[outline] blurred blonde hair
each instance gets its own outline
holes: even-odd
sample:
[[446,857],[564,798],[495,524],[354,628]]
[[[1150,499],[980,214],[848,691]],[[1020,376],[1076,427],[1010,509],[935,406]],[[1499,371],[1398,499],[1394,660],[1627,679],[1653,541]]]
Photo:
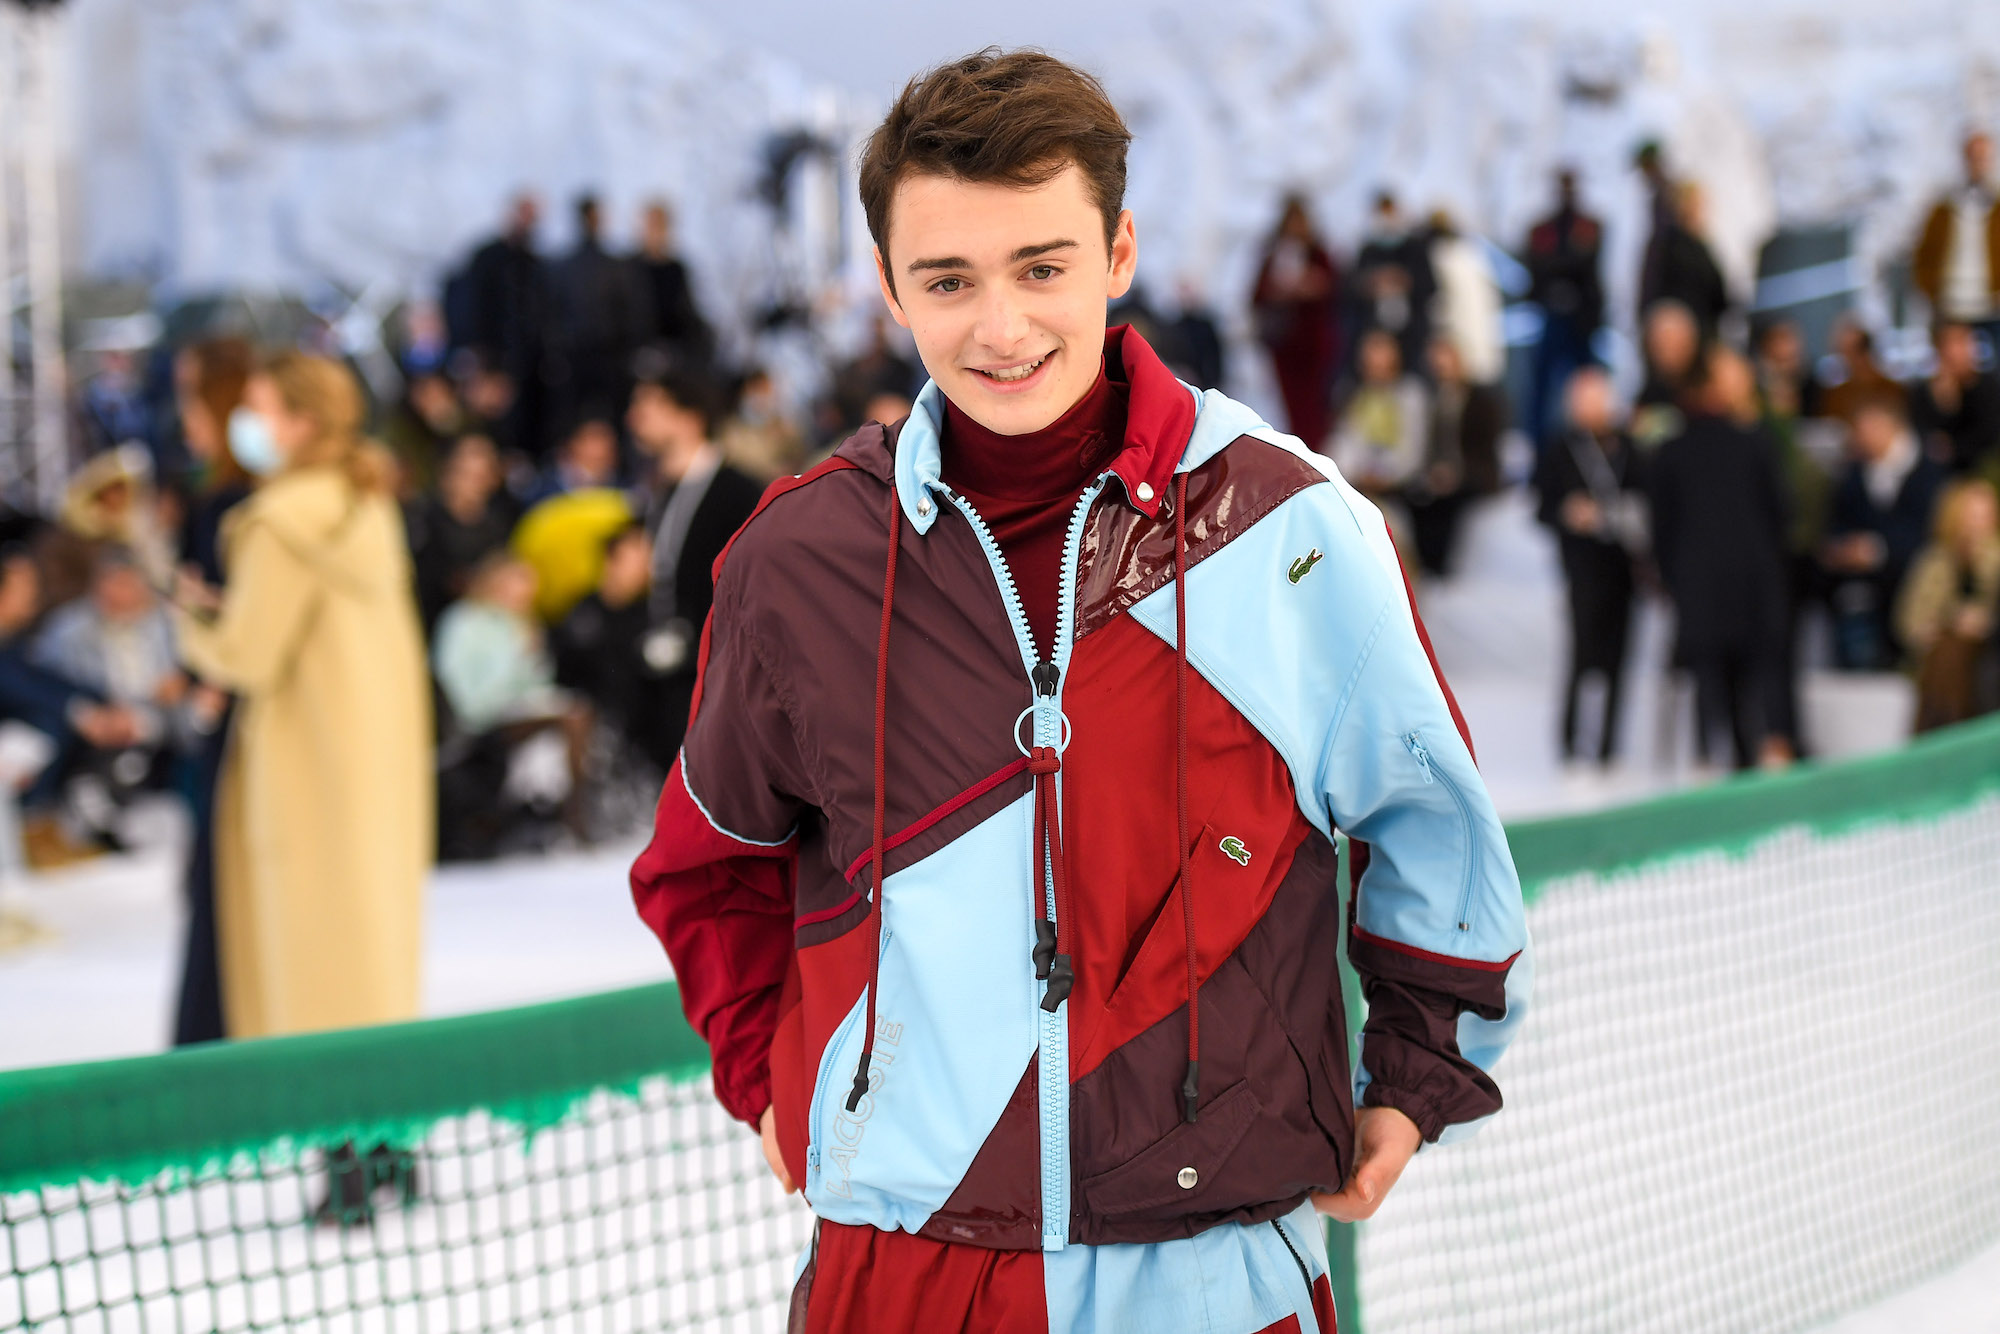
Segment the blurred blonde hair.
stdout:
[[[1968,478],[1951,483],[1944,490],[1937,504],[1934,521],[1933,538],[1937,545],[1955,554],[1963,550],[1968,508],[1973,502],[1983,496],[1991,504],[2000,509],[2000,494],[1989,481],[1982,478]],[[1989,544],[1996,539],[1989,533],[1984,540]]]
[[307,419],[314,427],[313,436],[290,461],[291,468],[324,465],[341,467],[358,491],[383,493],[393,491],[397,468],[390,452],[362,436],[366,405],[358,380],[346,366],[335,360],[295,350],[284,350],[264,359],[256,373],[270,379],[288,410]]

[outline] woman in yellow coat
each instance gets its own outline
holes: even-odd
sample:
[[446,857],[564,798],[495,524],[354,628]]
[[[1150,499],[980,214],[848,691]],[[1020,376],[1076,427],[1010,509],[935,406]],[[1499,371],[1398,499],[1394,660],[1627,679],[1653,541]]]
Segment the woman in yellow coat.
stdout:
[[336,361],[285,352],[266,362],[251,379],[229,429],[234,456],[263,480],[231,515],[224,533],[225,595],[184,578],[177,621],[182,655],[194,672],[239,696],[215,811],[217,926],[228,1032],[238,1038],[408,1020],[417,1013],[423,887],[434,850],[434,757],[430,694],[409,558],[386,455],[361,439],[362,399],[353,375]]

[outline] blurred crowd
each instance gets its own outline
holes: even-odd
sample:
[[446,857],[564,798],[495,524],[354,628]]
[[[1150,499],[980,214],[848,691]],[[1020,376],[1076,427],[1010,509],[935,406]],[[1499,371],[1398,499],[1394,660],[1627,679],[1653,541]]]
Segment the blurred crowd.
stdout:
[[1653,204],[1637,283],[1640,375],[1628,402],[1607,367],[1603,226],[1580,205],[1577,178],[1558,175],[1553,210],[1532,227],[1514,255],[1541,327],[1526,349],[1518,414],[1503,388],[1508,356],[1495,255],[1440,214],[1411,220],[1386,190],[1355,253],[1337,258],[1300,198],[1287,201],[1264,253],[1252,305],[1293,432],[1336,460],[1346,478],[1387,511],[1414,575],[1449,576],[1463,513],[1509,484],[1504,443],[1516,429],[1539,520],[1554,534],[1567,583],[1571,650],[1559,730],[1565,760],[1613,762],[1636,600],[1655,593],[1671,604],[1676,634],[1669,667],[1693,685],[1695,757],[1710,767],[1782,766],[1809,751],[1797,696],[1806,669],[1909,673],[1916,685],[1918,731],[2000,708],[1996,605],[2000,597],[2000,377],[2000,222],[1991,138],[1975,132],[1963,141],[1964,177],[1940,197],[1914,241],[1910,272],[1932,315],[1930,345],[1913,378],[1898,380],[1878,360],[1869,329],[1850,315],[1835,323],[1827,356],[1811,359],[1798,324],[1737,305],[1705,236],[1702,189],[1675,178],[1657,146],[1642,147],[1634,162]]

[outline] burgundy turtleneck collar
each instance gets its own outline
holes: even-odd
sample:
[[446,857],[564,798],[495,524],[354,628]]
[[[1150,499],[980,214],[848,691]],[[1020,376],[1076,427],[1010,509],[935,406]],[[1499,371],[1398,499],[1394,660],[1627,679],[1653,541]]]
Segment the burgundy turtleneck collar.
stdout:
[[1128,386],[1102,369],[1090,390],[1059,419],[1039,431],[1013,436],[998,434],[978,423],[947,398],[941,462],[946,482],[966,494],[1012,501],[1072,501],[1110,461],[1124,443]]

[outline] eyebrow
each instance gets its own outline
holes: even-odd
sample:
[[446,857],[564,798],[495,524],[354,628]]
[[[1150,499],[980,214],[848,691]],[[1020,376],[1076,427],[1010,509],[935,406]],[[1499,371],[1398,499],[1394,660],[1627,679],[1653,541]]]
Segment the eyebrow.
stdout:
[[[1079,243],[1069,239],[1060,239],[1038,244],[1020,247],[1013,252],[1007,262],[1016,263],[1050,254],[1061,250],[1078,248]],[[974,266],[959,255],[939,258],[921,259],[908,264],[906,271],[912,274],[927,271],[954,269],[967,269]]]

